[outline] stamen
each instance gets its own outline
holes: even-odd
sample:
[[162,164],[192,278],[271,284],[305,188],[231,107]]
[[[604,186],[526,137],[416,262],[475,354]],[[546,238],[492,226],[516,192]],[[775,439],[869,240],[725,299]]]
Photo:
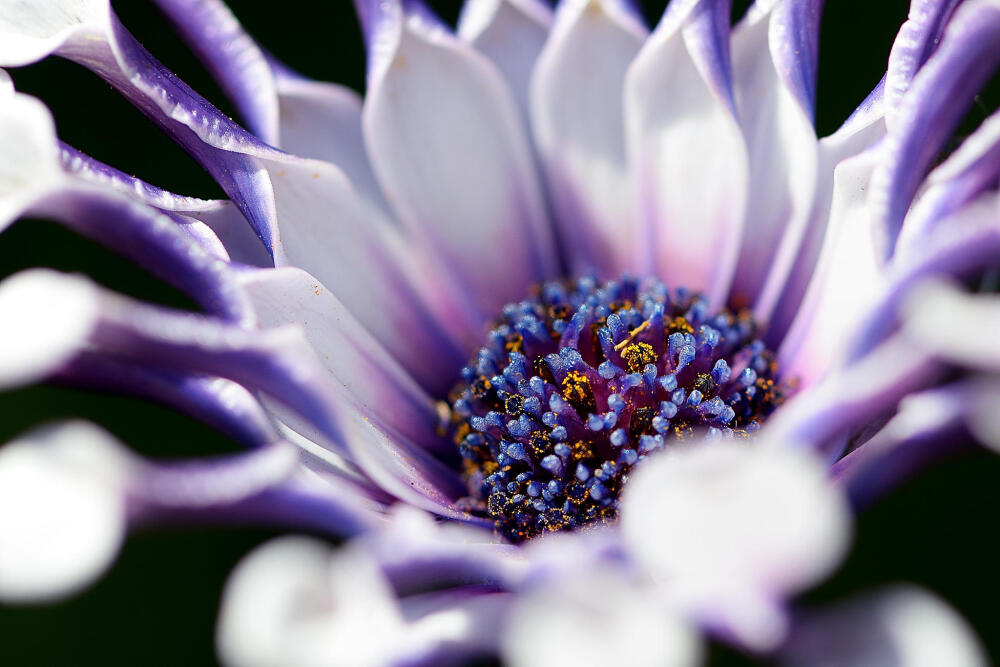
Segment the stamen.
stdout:
[[748,313],[708,313],[705,300],[684,290],[669,291],[661,282],[626,279],[600,284],[592,278],[544,283],[525,301],[508,304],[480,350],[462,372],[462,381],[452,391],[449,421],[452,437],[461,454],[470,492],[465,505],[494,519],[497,531],[516,542],[544,533],[617,519],[618,497],[633,467],[647,455],[698,435],[729,438],[749,436],[783,400],[789,389],[778,380],[775,358],[755,336],[755,325]]

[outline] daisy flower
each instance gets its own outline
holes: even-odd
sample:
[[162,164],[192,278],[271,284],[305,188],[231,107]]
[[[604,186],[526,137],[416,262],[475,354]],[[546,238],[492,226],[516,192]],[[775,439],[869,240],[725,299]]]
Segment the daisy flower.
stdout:
[[995,0],[914,0],[878,85],[837,132],[819,139],[813,126],[820,0],[758,0],[734,23],[726,0],[673,0],[652,30],[628,0],[467,0],[454,30],[419,0],[356,0],[367,56],[366,95],[298,75],[253,41],[226,6],[215,0],[156,0],[231,100],[246,127],[223,114],[169,71],[130,34],[105,0],[24,0],[0,4],[0,67],[20,67],[57,54],[102,77],[194,158],[226,192],[225,201],[188,198],[137,179],[60,142],[45,104],[19,92],[0,69],[0,230],[24,215],[48,218],[108,247],[190,296],[199,312],[167,308],[112,292],[84,276],[33,268],[0,282],[0,387],[53,381],[151,399],[204,421],[247,449],[209,459],[162,461],[139,456],[93,423],[70,422],[43,427],[0,447],[0,597],[11,602],[58,598],[89,584],[109,566],[129,531],[169,523],[254,524],[313,534],[268,543],[239,564],[224,593],[218,627],[218,654],[228,664],[459,664],[486,659],[517,665],[623,663],[685,665],[705,660],[704,635],[752,656],[805,664],[984,664],[982,650],[959,616],[930,592],[901,585],[825,608],[802,609],[791,600],[832,572],[849,548],[852,514],[937,459],[977,444],[1000,445],[994,413],[1000,307],[983,289],[1000,254],[1000,116],[992,116],[948,154],[950,137],[1000,61],[1000,4]]

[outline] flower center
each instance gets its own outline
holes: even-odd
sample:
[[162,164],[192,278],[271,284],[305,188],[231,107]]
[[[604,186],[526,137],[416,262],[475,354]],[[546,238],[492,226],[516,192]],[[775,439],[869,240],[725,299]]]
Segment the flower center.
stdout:
[[567,282],[548,282],[535,289],[526,300],[505,306],[486,343],[462,371],[462,381],[451,390],[451,435],[460,452],[469,489],[468,508],[493,518],[497,531],[516,542],[550,531],[569,530],[591,523],[614,521],[619,508],[618,497],[633,466],[649,454],[682,440],[698,437],[747,437],[782,400],[785,390],[777,381],[777,366],[770,351],[755,336],[756,327],[749,313],[708,312],[706,300],[681,288],[671,292],[660,281],[625,279],[601,284],[591,277]]

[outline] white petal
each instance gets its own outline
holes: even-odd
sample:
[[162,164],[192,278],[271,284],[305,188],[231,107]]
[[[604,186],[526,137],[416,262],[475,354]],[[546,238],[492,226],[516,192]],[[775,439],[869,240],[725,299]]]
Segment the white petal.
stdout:
[[224,592],[217,633],[217,647],[224,663],[242,667],[297,665],[381,665],[401,637],[403,622],[387,584],[370,559],[358,550],[349,547],[333,552],[319,540],[298,537],[281,539],[262,546],[245,558],[232,574]]
[[[671,286],[684,286],[707,295],[715,308],[721,306],[729,290],[740,246],[749,178],[747,150],[724,79],[725,73],[705,63],[705,51],[714,49],[708,38],[710,17],[702,15],[697,22],[685,25],[684,10],[668,11],[664,20],[646,43],[629,70],[626,81],[625,104],[627,150],[638,192],[638,212],[640,223],[637,246],[646,250],[650,266]],[[711,79],[703,78],[702,72],[711,72]]]
[[282,149],[299,156],[324,160],[340,167],[360,194],[369,202],[388,214],[388,209],[374,176],[364,143],[361,122],[362,100],[359,94],[345,86],[290,77],[276,72],[280,118],[280,133]]
[[[770,600],[800,590],[829,573],[845,553],[850,534],[848,509],[841,495],[828,483],[821,463],[801,453],[766,445],[759,441],[752,446],[735,443],[701,443],[694,447],[676,449],[657,457],[638,469],[625,491],[622,512],[622,525],[627,546],[652,576],[698,615],[721,618],[742,641],[762,649],[780,640],[783,629],[780,615],[762,623]],[[754,613],[732,613],[733,608]]]
[[0,282],[0,320],[4,323],[0,331],[0,387],[10,387],[37,381],[56,369],[81,349],[96,326],[99,314],[97,291],[89,281],[77,280],[52,271],[37,269],[19,273]]
[[505,78],[513,93],[524,118],[528,118],[530,79],[537,59],[546,41],[552,22],[552,11],[542,0],[468,0],[464,3],[457,30],[458,36],[468,42],[493,61]]
[[61,174],[59,167],[54,126],[51,115],[45,106],[35,98],[16,93],[12,95],[4,94],[0,106],[0,182],[0,231],[18,217],[28,205],[59,182]]
[[548,182],[557,223],[569,257],[571,272],[581,274],[596,271],[605,276],[617,276],[622,270],[635,268],[632,261],[636,234],[631,203],[633,194],[628,171],[624,138],[624,113],[622,103],[626,72],[648,33],[634,16],[621,10],[620,3],[612,0],[574,0],[560,5],[552,33],[538,60],[531,83],[531,116],[535,139]]
[[908,667],[978,667],[987,665],[988,661],[975,635],[958,613],[937,596],[913,586],[900,586],[853,598],[828,609],[807,616],[795,632],[789,646],[783,650],[782,665],[809,667],[867,667],[877,665],[896,665]]
[[587,572],[584,581],[573,577],[564,577],[529,590],[519,598],[509,615],[510,620],[504,633],[504,658],[514,667],[545,667],[553,665],[632,665],[683,666],[700,664],[701,650],[697,637],[681,619],[644,589],[627,580],[621,573],[605,569]]
[[751,166],[746,219],[741,253],[733,284],[732,298],[739,302],[755,304],[754,312],[759,322],[768,322],[795,261],[809,221],[817,182],[818,146],[810,117],[779,76],[768,45],[769,32],[772,40],[786,40],[783,35],[774,35],[776,27],[784,25],[773,18],[753,24],[745,22],[734,31],[732,41],[735,90]]
[[[956,286],[941,282],[933,282],[915,287],[903,307],[904,331],[908,336],[944,359],[977,370],[1000,371],[1000,350],[997,345],[995,332],[1000,332],[1000,297],[994,294],[972,295],[964,293]],[[944,331],[941,322],[948,322],[949,326]]]
[[402,2],[383,3],[375,29],[378,48],[373,49],[363,123],[373,167],[387,199],[413,234],[413,246],[425,249],[455,272],[460,285],[467,285],[477,305],[490,312],[510,300],[521,298],[528,285],[555,274],[554,247],[527,138],[513,98],[497,69],[483,55],[446,33],[443,27],[401,7]]
[[266,328],[290,324],[301,324],[308,340],[325,366],[368,410],[380,416],[386,424],[417,442],[431,444],[441,440],[434,432],[439,419],[433,400],[394,359],[351,315],[328,289],[315,278],[298,269],[290,267],[243,273],[241,280],[255,306],[260,324]]
[[104,431],[84,422],[72,422],[33,432],[0,448],[0,599],[17,602],[63,597],[90,583],[107,568],[117,553],[124,536],[126,516],[123,489],[125,460],[118,444]]
[[867,205],[867,189],[879,155],[878,150],[872,150],[841,162],[834,171],[833,200],[822,249],[814,275],[797,315],[778,352],[779,361],[788,377],[797,377],[805,388],[814,383],[832,366],[842,360],[847,336],[858,323],[883,283],[882,269],[874,248],[871,215]]
[[88,33],[102,32],[108,24],[109,6],[107,0],[51,0],[47,2],[25,2],[7,3],[0,15],[0,60],[10,66],[26,65],[43,58],[62,46],[86,40]]

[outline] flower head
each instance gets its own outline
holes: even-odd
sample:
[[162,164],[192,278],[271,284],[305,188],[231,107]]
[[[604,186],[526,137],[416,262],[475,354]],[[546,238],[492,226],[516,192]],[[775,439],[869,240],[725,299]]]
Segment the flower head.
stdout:
[[[33,434],[0,450],[1,595],[11,599],[59,595],[91,581],[111,560],[127,528],[171,521],[255,522],[353,540],[338,552],[301,538],[263,548],[238,569],[224,598],[219,651],[232,664],[390,663],[501,656],[515,664],[541,664],[562,654],[553,637],[566,635],[578,658],[623,656],[677,665],[699,660],[697,627],[746,651],[783,653],[809,663],[844,621],[835,611],[801,619],[784,603],[836,567],[850,540],[849,503],[857,508],[954,445],[935,428],[966,424],[980,440],[993,437],[979,398],[995,390],[996,350],[968,332],[989,330],[997,304],[953,286],[987,272],[1000,251],[995,116],[938,165],[934,160],[999,59],[1000,5],[994,0],[915,0],[880,83],[837,132],[820,140],[813,127],[820,1],[760,0],[731,28],[728,1],[673,0],[653,31],[626,0],[563,0],[554,11],[538,0],[468,0],[455,32],[419,0],[357,0],[367,51],[367,96],[297,75],[255,44],[217,0],[157,0],[227,91],[249,130],[224,115],[166,69],[129,34],[105,0],[19,2],[0,12],[0,66],[15,67],[59,54],[96,72],[191,154],[224,189],[226,201],[195,200],[146,184],[59,142],[46,107],[0,78],[0,229],[27,213],[52,218],[118,252],[189,294],[203,312],[176,311],[116,295],[83,277],[35,269],[0,282],[0,386],[55,380],[148,397],[200,418],[249,448],[217,459],[165,463],[141,458],[95,427],[77,424]],[[969,665],[979,660],[978,648],[952,612],[928,594],[910,591],[874,602],[867,649],[910,651],[927,625]],[[615,622],[613,636],[587,636],[594,618]],[[940,421],[915,420],[912,405],[933,405]],[[22,492],[36,499],[31,514],[11,511]],[[952,316],[943,329],[921,303]]]

